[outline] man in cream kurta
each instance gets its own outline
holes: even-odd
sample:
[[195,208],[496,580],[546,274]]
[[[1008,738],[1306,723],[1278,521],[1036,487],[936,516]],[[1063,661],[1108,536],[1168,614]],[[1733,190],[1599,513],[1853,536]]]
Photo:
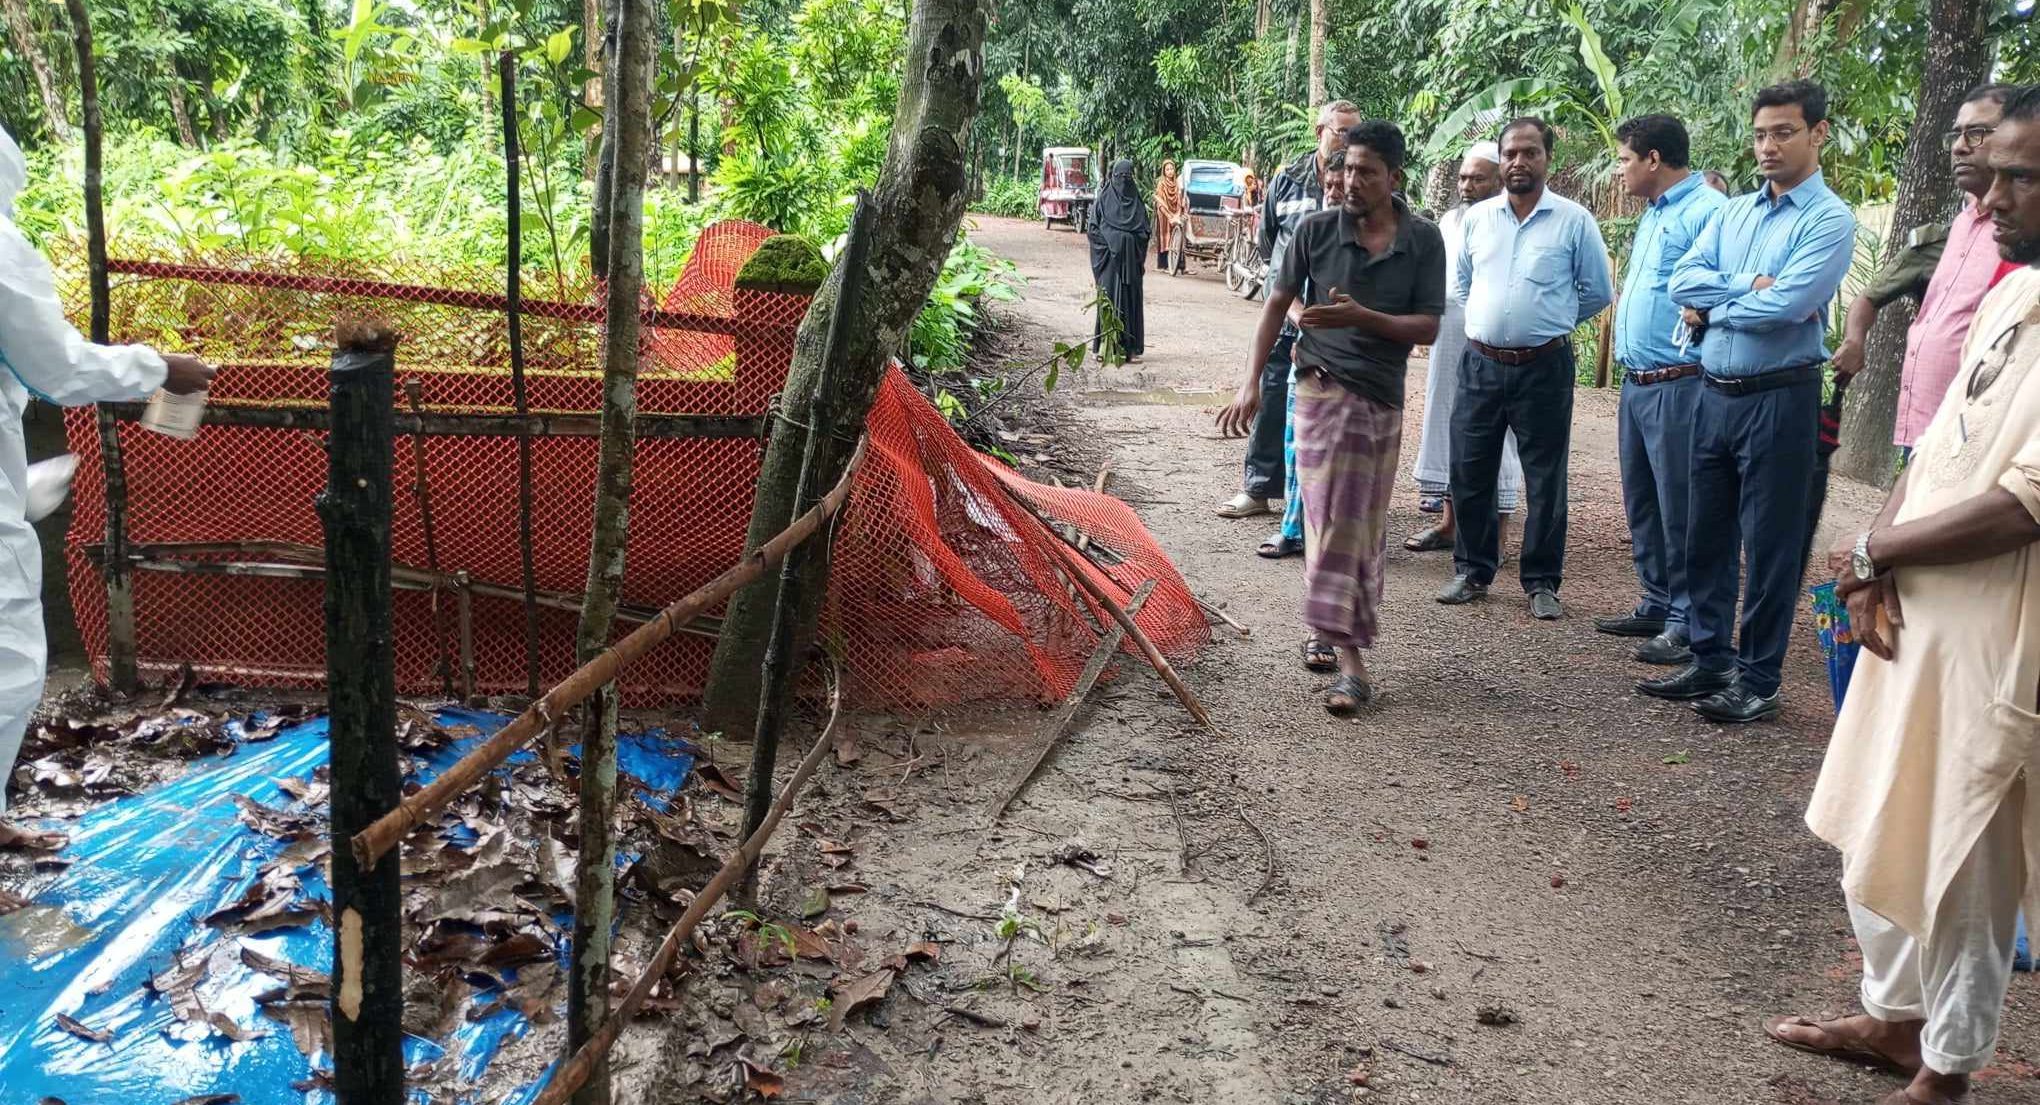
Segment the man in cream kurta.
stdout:
[[1832,557],[1856,637],[1864,646],[1807,815],[1808,826],[1843,853],[1843,887],[1865,963],[1861,995],[1867,1015],[1819,1023],[1784,1017],[1765,1026],[1778,1041],[1807,1050],[1878,1060],[1914,1075],[1906,1089],[1883,1099],[1885,1105],[1942,1105],[1966,1094],[1969,1076],[1993,1059],[2021,898],[2040,886],[2030,875],[2040,857],[2040,800],[2029,801],[2027,778],[2040,763],[2040,487],[2040,269],[2040,100],[2040,88],[2016,96],[1992,144],[1993,187],[1985,198],[2004,257],[2023,264],[1984,299],[1963,347],[1959,372],[1884,511],[1865,534],[1850,538]]

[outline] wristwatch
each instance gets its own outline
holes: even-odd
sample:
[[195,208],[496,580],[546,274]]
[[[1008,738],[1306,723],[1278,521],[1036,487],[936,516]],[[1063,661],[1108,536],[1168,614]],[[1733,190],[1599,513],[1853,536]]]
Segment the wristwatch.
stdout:
[[1855,578],[1860,582],[1868,582],[1876,576],[1876,567],[1869,552],[1870,531],[1865,531],[1857,537],[1850,559],[1850,569]]

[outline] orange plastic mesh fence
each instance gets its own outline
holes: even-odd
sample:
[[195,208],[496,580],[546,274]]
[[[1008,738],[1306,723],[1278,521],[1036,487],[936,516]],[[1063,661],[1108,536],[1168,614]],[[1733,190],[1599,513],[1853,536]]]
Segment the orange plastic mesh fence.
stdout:
[[[1046,515],[1078,526],[1113,566],[1097,574],[1125,594],[1149,577],[1161,581],[1139,618],[1166,653],[1187,659],[1209,631],[1174,569],[1125,505],[1109,497],[1032,485],[973,452],[898,371],[889,373],[869,422],[873,447],[840,530],[823,632],[842,643],[855,702],[871,706],[939,705],[975,699],[1066,694],[1097,638],[1093,612],[1058,577],[1057,536],[999,488],[1002,480]],[[326,478],[323,432],[216,424],[185,442],[121,423],[131,545],[180,560],[266,565],[258,575],[137,570],[132,574],[139,664],[145,677],[159,680],[188,662],[201,677],[260,685],[319,686],[325,673],[322,581],[301,568],[320,563],[315,498]],[[370,314],[389,320],[400,334],[395,404],[408,410],[402,383],[417,380],[427,413],[500,414],[514,411],[498,274],[392,272],[209,256],[178,263],[115,261],[112,337],[194,351],[222,365],[209,402],[220,407],[324,408],[334,318]],[[640,416],[705,415],[726,434],[760,426],[785,378],[805,297],[735,289],[735,273],[771,232],[749,223],[708,228],[675,287],[648,315],[637,393]],[[723,571],[741,555],[764,443],[757,435],[639,437],[623,598],[627,610],[661,606]],[[517,437],[508,433],[424,438],[438,568],[511,595],[473,594],[470,623],[475,685],[484,694],[521,692],[526,668],[517,507]],[[597,438],[543,435],[532,440],[536,587],[558,598],[540,610],[542,679],[549,684],[569,674],[591,530]],[[527,286],[523,332],[530,408],[536,413],[592,415],[600,411],[600,289],[583,285]],[[95,559],[105,533],[105,483],[92,411],[71,412],[69,445],[80,457],[69,549],[73,605],[96,670],[106,674],[106,591]],[[393,597],[397,682],[409,694],[458,684],[463,651],[454,592],[398,589]],[[713,640],[683,633],[625,672],[625,699],[645,705],[699,694]],[[429,565],[408,436],[396,441],[393,558],[402,567]]]

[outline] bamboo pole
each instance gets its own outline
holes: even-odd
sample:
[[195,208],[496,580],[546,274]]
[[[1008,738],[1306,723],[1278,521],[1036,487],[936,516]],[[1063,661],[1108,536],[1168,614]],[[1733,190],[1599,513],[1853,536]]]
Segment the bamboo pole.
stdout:
[[507,195],[507,240],[506,295],[507,333],[514,406],[519,420],[518,449],[520,554],[526,628],[526,694],[536,699],[540,688],[539,619],[535,573],[531,431],[522,339],[520,146],[515,58],[507,49],[498,55],[499,99],[502,116]]
[[[401,797],[390,595],[393,417],[394,333],[373,324],[340,335],[330,385],[334,427],[327,446],[330,478],[316,501],[326,547],[325,627],[330,720],[331,831],[335,844],[394,807]],[[400,1105],[404,1100],[401,880],[398,865],[369,866],[336,849],[331,871],[334,942],[331,1011],[335,1089],[339,1105]]]
[[663,939],[654,956],[598,1031],[568,1058],[532,1105],[562,1105],[581,1087],[615,1043],[623,1028],[642,1006],[656,985],[671,969],[681,949],[688,944],[698,924],[755,863],[765,845],[836,741],[841,702],[840,677],[834,694],[830,722],[784,788],[762,824],[751,833],[696,896]]
[[[102,457],[106,497],[105,542],[111,553],[104,570],[107,597],[109,681],[117,691],[131,692],[139,688],[135,613],[132,586],[125,558],[128,497],[123,455],[116,422],[106,403],[98,405],[95,415]],[[99,345],[110,342],[110,302],[102,175],[103,121],[99,101],[91,23],[85,0],[66,0],[77,58],[84,143],[84,197],[87,232],[91,340]]]
[[708,583],[661,610],[656,616],[586,663],[432,781],[350,840],[350,847],[362,866],[374,865],[412,829],[427,820],[538,735],[556,719],[585,700],[598,687],[613,680],[618,672],[683,627],[780,563],[791,548],[808,539],[843,507],[865,455],[866,443],[860,442],[841,480],[812,510]]
[[[768,815],[779,740],[789,699],[797,623],[804,598],[806,546],[792,550],[782,563],[773,619],[763,666],[763,675],[746,797],[745,835],[755,832]],[[839,285],[825,339],[824,358],[809,408],[809,426],[795,491],[795,512],[804,512],[813,493],[814,470],[824,438],[835,431],[836,392],[850,321],[855,315],[861,295],[874,206],[868,196],[860,193],[852,220]]]

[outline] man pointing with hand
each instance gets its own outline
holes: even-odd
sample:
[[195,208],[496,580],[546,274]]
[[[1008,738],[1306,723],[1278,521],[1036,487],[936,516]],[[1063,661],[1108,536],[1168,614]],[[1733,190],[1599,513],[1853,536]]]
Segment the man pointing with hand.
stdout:
[[1389,510],[1398,460],[1406,366],[1413,346],[1434,341],[1445,306],[1443,238],[1436,225],[1412,213],[1395,193],[1402,183],[1406,148],[1403,134],[1391,123],[1372,119],[1347,131],[1343,206],[1313,214],[1299,226],[1276,273],[1237,396],[1217,418],[1225,436],[1246,434],[1261,404],[1259,381],[1288,309],[1301,296],[1308,305],[1299,318],[1303,334],[1295,346],[1294,434],[1305,527],[1305,623],[1336,652],[1339,673],[1324,704],[1333,715],[1351,716],[1373,697],[1372,684],[1360,652],[1375,640]]
[[[215,371],[191,355],[162,355],[142,346],[109,347],[91,344],[66,320],[57,296],[50,266],[12,223],[13,201],[26,185],[26,164],[21,152],[4,130],[0,130],[0,773],[0,784],[10,775],[31,714],[40,699],[47,653],[41,607],[41,549],[26,516],[27,470],[23,418],[30,395],[64,407],[143,398],[160,387],[178,394],[203,390]],[[62,838],[20,830],[0,820],[0,848],[59,846]],[[5,785],[0,785],[0,815],[5,813]]]

